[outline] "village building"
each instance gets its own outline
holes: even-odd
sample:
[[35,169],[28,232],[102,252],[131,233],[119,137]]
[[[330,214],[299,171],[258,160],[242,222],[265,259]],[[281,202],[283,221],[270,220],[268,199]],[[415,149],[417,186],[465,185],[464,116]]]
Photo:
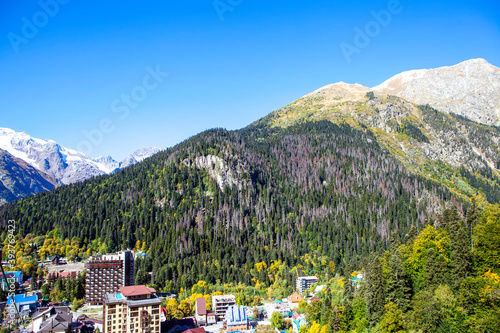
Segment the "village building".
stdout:
[[161,301],[156,295],[154,289],[142,285],[137,286],[128,286],[120,288],[120,292],[107,294],[104,298],[103,319],[104,319],[103,328],[103,333],[112,333],[116,332],[129,333],[137,332],[142,333],[148,332],[153,333],[160,333],[160,313]]
[[86,276],[86,282],[85,299],[88,304],[97,305],[103,304],[103,298],[106,294],[117,293],[121,287],[134,285],[134,257],[132,251],[127,250],[115,254],[105,255],[99,255],[93,256],[85,262]]
[[230,332],[243,331],[248,330],[250,326],[247,316],[245,307],[234,304],[234,305],[229,306],[226,312],[225,319],[224,328],[226,332]]
[[236,299],[234,295],[216,295],[212,296],[212,308],[215,314],[216,320],[219,321],[224,320],[228,308],[231,306],[236,304]]

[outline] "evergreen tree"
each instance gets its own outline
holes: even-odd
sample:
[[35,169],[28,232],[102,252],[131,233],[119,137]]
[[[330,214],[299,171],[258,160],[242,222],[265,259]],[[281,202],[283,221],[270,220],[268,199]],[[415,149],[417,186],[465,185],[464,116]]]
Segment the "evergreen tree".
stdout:
[[466,229],[468,234],[468,240],[470,244],[471,250],[472,252],[473,250],[473,232],[474,228],[479,222],[480,212],[475,198],[473,197],[471,201],[471,206],[467,212],[465,222]]
[[405,244],[411,244],[414,240],[418,234],[418,232],[415,226],[412,225],[409,231],[405,236],[404,241]]
[[431,291],[436,289],[440,285],[444,285],[450,283],[447,274],[448,268],[444,258],[442,254],[437,254],[434,248],[429,248],[426,254],[426,259],[424,267],[424,288],[430,289]]
[[385,297],[385,292],[386,288],[382,270],[382,265],[378,257],[375,257],[371,262],[366,272],[366,289],[365,293],[366,311],[367,320],[370,326],[374,326],[379,320],[384,313]]
[[331,317],[332,313],[331,303],[332,303],[331,297],[331,293],[328,287],[326,287],[325,290],[325,297],[323,302],[323,306],[321,312],[320,322],[322,326],[324,325],[328,325],[330,317]]
[[401,244],[399,237],[397,233],[398,232],[393,232],[390,239],[390,249],[393,254],[398,248]]
[[353,271],[352,267],[349,263],[344,270],[345,274],[345,280],[344,286],[343,299],[347,302],[351,301],[353,297],[354,291],[354,287],[352,281],[352,275]]
[[472,271],[472,259],[468,234],[464,223],[458,212],[457,208],[454,207],[445,211],[444,218],[447,225],[450,238],[450,259],[451,273],[453,277],[453,286],[457,289],[459,288],[460,284]]
[[392,256],[389,262],[389,273],[387,285],[387,303],[392,302],[397,305],[400,310],[405,311],[409,308],[410,301],[411,297],[411,289],[409,286],[409,279],[404,270],[403,264],[399,250],[397,250]]
[[333,332],[340,331],[341,327],[341,323],[339,315],[339,312],[337,307],[334,307],[333,312],[329,319],[328,326],[328,330],[329,332]]

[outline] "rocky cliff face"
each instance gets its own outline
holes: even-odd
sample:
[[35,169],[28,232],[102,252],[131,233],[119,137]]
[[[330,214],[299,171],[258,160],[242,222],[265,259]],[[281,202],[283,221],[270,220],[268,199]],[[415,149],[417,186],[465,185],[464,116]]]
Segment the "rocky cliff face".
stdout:
[[457,114],[483,124],[500,126],[500,69],[490,64],[485,59],[472,59],[453,66],[424,70],[415,70],[401,73],[389,79],[380,85],[371,89],[381,93],[395,95],[417,104],[427,104],[443,112]]
[[3,203],[13,201],[32,194],[52,189],[56,186],[57,182],[54,178],[36,169],[20,159],[13,156],[5,150],[0,149],[0,204]]
[[211,178],[215,179],[220,189],[223,190],[225,186],[231,186],[236,185],[240,189],[244,185],[244,181],[242,179],[242,175],[244,172],[243,168],[239,164],[234,168],[230,168],[224,160],[220,157],[212,155],[208,155],[206,156],[199,156],[193,159],[185,159],[182,163],[188,167],[195,167],[199,169],[206,169]]

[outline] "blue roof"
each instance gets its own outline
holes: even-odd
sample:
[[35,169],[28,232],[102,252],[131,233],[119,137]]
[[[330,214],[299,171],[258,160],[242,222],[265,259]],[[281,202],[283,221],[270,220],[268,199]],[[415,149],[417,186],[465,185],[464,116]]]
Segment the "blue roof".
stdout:
[[6,274],[10,273],[14,274],[15,278],[19,278],[21,276],[22,272],[20,271],[7,271],[5,272]]
[[[23,294],[16,294],[18,295],[14,295],[14,300],[16,304],[33,303],[37,303],[38,301],[38,300],[37,296],[33,296],[25,297],[25,295]],[[12,302],[12,297],[13,296],[9,297],[7,301],[7,305],[11,304]]]
[[248,319],[246,314],[245,307],[241,307],[237,305],[232,305],[227,309],[225,319],[226,317],[227,324],[228,326],[237,325],[244,325],[248,323]]

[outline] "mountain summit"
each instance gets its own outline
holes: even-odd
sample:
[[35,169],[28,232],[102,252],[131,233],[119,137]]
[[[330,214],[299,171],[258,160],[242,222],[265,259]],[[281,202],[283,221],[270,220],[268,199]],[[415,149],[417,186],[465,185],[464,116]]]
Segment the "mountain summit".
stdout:
[[[44,177],[49,179],[49,183],[53,185],[60,184],[70,184],[88,179],[92,177],[113,173],[119,170],[134,164],[160,151],[160,148],[146,148],[139,150],[128,156],[121,162],[117,162],[109,156],[93,159],[78,151],[64,147],[52,140],[46,140],[34,138],[23,132],[17,132],[8,128],[0,128],[0,149],[8,153],[10,159],[14,158],[17,164],[21,161],[41,172],[42,177],[37,174],[37,179]],[[33,187],[35,190],[30,192],[29,187],[21,193],[21,197],[33,193],[50,188],[51,187],[45,184],[43,186]],[[14,177],[14,174],[9,174],[8,170],[14,169],[3,168],[0,173],[0,177]],[[0,198],[9,201],[10,199],[19,197],[18,192],[8,197],[0,195]],[[30,172],[23,173],[29,177],[35,173],[29,168]],[[31,183],[38,181],[31,179]],[[21,178],[18,174],[16,179]],[[28,170],[22,163],[24,169]],[[26,179],[24,181],[28,182],[30,180]],[[15,164],[11,161],[10,165]]]
[[448,113],[454,113],[468,118],[474,121],[488,125],[500,126],[500,68],[493,66],[483,59],[472,59],[453,66],[409,71],[398,74],[372,89],[377,92],[398,96],[417,104],[427,104],[441,111]]

